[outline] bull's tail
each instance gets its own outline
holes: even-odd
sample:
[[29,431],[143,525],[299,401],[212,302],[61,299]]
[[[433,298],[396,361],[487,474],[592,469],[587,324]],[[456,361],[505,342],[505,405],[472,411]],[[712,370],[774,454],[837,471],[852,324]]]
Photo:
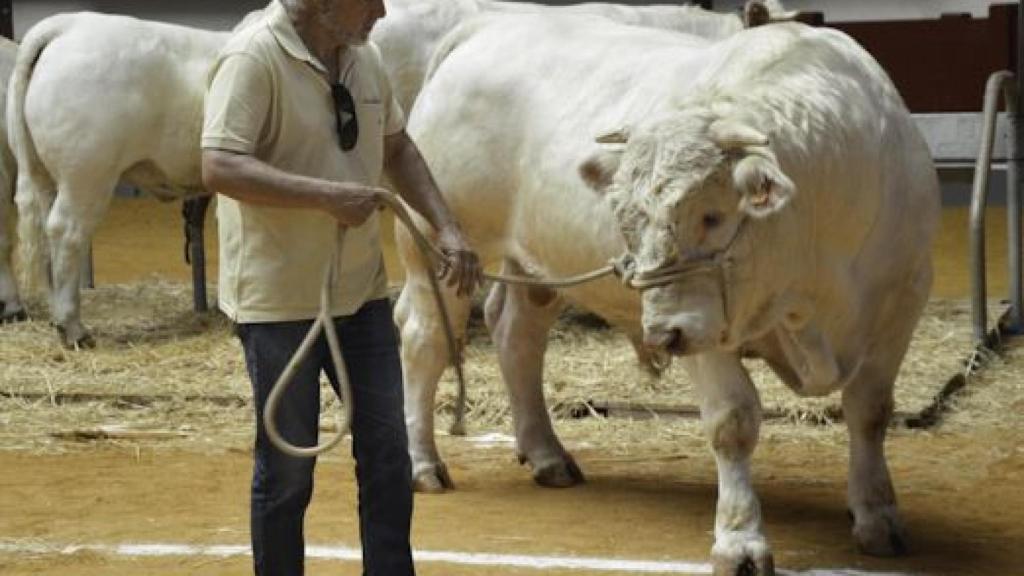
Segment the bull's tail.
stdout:
[[40,159],[25,118],[25,102],[31,76],[36,63],[44,50],[65,28],[66,16],[55,16],[42,21],[32,28],[23,39],[9,83],[6,115],[9,142],[18,166],[15,199],[18,209],[18,229],[20,280],[27,295],[38,291],[44,271],[45,237],[44,229],[46,218],[54,200],[55,188],[53,180]]

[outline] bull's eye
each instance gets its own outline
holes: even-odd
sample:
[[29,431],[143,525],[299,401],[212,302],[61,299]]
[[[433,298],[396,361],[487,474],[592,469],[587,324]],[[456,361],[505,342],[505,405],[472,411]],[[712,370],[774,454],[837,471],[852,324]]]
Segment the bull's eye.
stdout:
[[711,230],[717,228],[722,222],[724,218],[723,214],[720,212],[710,212],[703,215],[702,222],[703,227],[707,230]]

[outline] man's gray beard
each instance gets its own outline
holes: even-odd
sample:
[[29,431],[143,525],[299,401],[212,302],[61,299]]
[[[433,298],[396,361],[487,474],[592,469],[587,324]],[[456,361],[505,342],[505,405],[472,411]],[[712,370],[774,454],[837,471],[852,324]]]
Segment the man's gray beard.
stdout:
[[351,47],[361,47],[366,45],[369,39],[367,37],[357,36],[353,38],[345,40],[345,44]]
[[[366,45],[368,38],[358,34],[353,35],[347,35],[340,40],[344,46],[359,47]],[[333,29],[334,27],[328,17],[322,14],[317,15],[319,25],[324,29]]]

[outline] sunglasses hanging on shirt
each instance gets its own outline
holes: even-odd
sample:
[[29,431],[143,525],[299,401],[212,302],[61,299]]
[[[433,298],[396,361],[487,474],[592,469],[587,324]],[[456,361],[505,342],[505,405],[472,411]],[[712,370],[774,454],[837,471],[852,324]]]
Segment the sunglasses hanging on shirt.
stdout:
[[347,152],[354,148],[358,140],[359,131],[353,96],[345,86],[339,83],[331,86],[332,94],[335,106],[337,123],[336,127],[341,149]]

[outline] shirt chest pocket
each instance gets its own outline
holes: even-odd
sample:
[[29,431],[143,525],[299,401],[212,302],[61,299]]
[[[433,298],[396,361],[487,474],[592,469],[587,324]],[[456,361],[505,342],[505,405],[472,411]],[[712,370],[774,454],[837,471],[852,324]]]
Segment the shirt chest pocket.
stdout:
[[384,132],[383,134],[384,120],[383,115],[384,109],[381,100],[372,100],[358,99],[356,103],[356,112],[359,129],[359,134],[355,151],[360,158],[370,181],[375,184],[379,183],[383,166]]

